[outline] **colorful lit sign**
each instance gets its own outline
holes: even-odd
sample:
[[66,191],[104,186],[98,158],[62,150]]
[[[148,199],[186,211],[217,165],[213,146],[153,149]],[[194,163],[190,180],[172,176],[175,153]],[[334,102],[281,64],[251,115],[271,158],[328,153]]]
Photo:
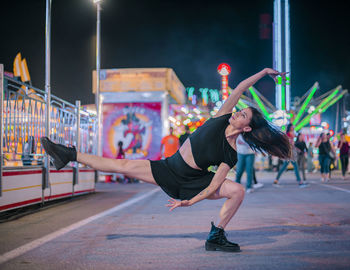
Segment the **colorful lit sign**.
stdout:
[[123,147],[127,159],[149,159],[154,160],[160,158],[160,144],[162,131],[161,120],[161,102],[154,102],[150,103],[108,103],[103,105],[103,157],[115,158],[117,154],[117,147],[119,141],[123,142]]
[[231,72],[231,68],[228,64],[224,63],[223,63],[219,65],[217,70],[219,71],[217,72],[221,75],[222,89],[222,96],[223,100],[226,100],[228,97],[228,76]]

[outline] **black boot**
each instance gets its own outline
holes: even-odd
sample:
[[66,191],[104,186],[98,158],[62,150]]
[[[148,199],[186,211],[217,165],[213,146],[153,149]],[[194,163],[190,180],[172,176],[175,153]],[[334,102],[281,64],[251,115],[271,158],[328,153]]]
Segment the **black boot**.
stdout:
[[75,147],[67,147],[63,145],[53,143],[49,138],[45,137],[41,137],[40,141],[43,147],[47,153],[48,154],[53,158],[53,163],[57,170],[59,170],[65,166],[71,161],[76,161],[76,157],[77,155]]
[[224,229],[216,227],[213,222],[211,222],[212,226],[211,230],[208,236],[207,240],[205,244],[205,247],[207,251],[219,251],[236,252],[240,252],[241,250],[239,245],[235,243],[233,243],[227,240]]

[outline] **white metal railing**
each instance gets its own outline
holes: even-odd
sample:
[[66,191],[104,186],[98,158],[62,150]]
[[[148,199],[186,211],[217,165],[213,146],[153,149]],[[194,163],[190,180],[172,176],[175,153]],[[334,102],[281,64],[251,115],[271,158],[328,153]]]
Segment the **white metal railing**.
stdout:
[[[3,118],[3,156],[4,158],[3,167],[42,165],[43,157],[44,152],[40,144],[40,137],[45,136],[46,119],[45,115],[46,111],[45,91],[17,81],[10,77],[4,76],[3,107],[2,120]],[[94,139],[96,133],[97,123],[96,116],[80,109],[80,102],[73,104],[51,95],[50,118],[50,137],[53,141],[67,145],[69,144],[79,147],[79,152],[95,154],[97,153],[96,145]],[[81,124],[77,126],[78,121]]]

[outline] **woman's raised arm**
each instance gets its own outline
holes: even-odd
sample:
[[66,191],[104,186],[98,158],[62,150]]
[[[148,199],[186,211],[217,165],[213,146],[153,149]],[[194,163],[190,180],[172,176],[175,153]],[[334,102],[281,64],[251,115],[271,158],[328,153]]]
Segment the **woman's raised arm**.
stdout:
[[221,107],[217,114],[213,117],[218,117],[225,114],[232,113],[233,108],[235,107],[244,91],[245,91],[259,80],[262,78],[267,75],[271,76],[275,81],[276,82],[277,81],[276,76],[281,75],[284,79],[284,77],[286,73],[281,73],[273,69],[269,68],[265,68],[265,69],[246,79],[239,83],[237,87],[233,90],[231,94],[224,103]]

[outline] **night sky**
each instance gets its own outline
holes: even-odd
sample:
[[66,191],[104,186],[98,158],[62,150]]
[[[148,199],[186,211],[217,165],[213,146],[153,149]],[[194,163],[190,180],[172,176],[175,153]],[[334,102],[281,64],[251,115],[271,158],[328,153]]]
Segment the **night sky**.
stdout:
[[[185,86],[204,87],[220,89],[220,79],[216,70],[219,63],[225,62],[231,65],[232,73],[229,78],[229,84],[232,88],[240,81],[265,67],[272,67],[272,39],[262,41],[259,37],[259,15],[268,12],[273,19],[273,0],[250,1],[158,0],[149,1],[135,0],[103,0],[101,18],[101,68],[133,68],[172,67]],[[323,93],[341,84],[345,90],[350,88],[350,29],[348,1],[318,1],[292,0],[290,4],[292,60],[292,96],[300,96],[312,86],[315,81],[319,81],[321,89],[316,95]],[[53,94],[71,102],[79,99],[83,104],[94,103],[94,96],[91,90],[91,74],[95,66],[96,9],[91,0],[52,0],[52,15],[51,88]],[[45,0],[17,0],[8,2],[0,11],[0,21],[2,26],[0,48],[0,63],[5,64],[5,70],[12,72],[14,58],[19,51],[27,60],[33,85],[44,90],[45,73]],[[274,89],[272,79],[266,78],[257,84],[257,88],[274,104]]]

